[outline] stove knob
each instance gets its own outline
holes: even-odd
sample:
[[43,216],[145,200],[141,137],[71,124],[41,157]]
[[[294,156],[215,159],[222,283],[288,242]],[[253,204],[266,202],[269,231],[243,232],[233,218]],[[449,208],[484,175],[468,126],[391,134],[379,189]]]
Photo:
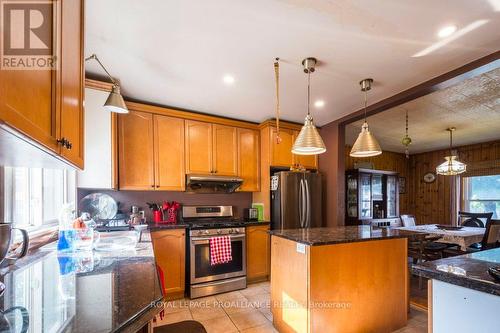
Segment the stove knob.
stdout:
[[217,234],[221,234],[222,232],[219,228],[217,231]]
[[205,234],[207,235],[211,233],[210,232],[209,230],[205,230],[204,233]]
[[231,228],[229,231],[229,234],[231,234],[235,232],[234,229]]

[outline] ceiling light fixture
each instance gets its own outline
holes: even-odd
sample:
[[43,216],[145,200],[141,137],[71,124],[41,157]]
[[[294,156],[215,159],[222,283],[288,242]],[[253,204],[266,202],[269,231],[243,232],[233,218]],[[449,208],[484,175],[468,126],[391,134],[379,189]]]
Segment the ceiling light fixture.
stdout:
[[223,77],[223,82],[228,85],[230,85],[234,84],[235,80],[235,78],[231,75],[228,74]]
[[446,130],[450,132],[450,155],[445,157],[445,162],[436,167],[436,172],[437,174],[449,176],[456,175],[466,172],[466,164],[462,163],[457,159],[457,155],[452,151],[453,143],[452,139],[453,137],[453,133],[456,129],[455,127],[451,127]]
[[307,75],[308,82],[307,89],[307,113],[304,124],[296,139],[292,148],[292,153],[299,155],[317,155],[325,152],[326,148],[322,139],[318,131],[313,122],[313,119],[310,113],[310,74],[315,71],[315,65],[318,63],[316,58],[309,57],[303,60],[302,64],[304,67],[304,71]]
[[476,29],[489,22],[489,20],[483,19],[481,20],[477,20],[462,28],[458,30],[450,36],[439,41],[416,53],[411,57],[420,57],[425,56],[441,48],[455,40],[472,31]]
[[360,81],[361,89],[364,93],[364,122],[362,126],[361,131],[358,136],[351,150],[350,155],[352,157],[369,157],[376,156],[382,154],[381,148],[376,138],[372,134],[369,130],[367,119],[367,92],[371,89],[371,85],[374,79],[368,78]]
[[97,61],[98,65],[99,64],[111,81],[113,85],[112,89],[104,105],[104,106],[108,111],[116,113],[120,113],[125,114],[129,112],[124,100],[120,92],[120,86],[117,80],[114,79],[109,73],[96,55],[92,53],[92,55],[86,58],[85,61],[88,61],[92,59]]
[[325,104],[324,100],[317,100],[316,102],[315,100],[314,106],[317,108],[323,108]]
[[450,25],[444,27],[438,31],[437,36],[440,38],[445,38],[453,34],[457,29],[458,28],[454,25]]

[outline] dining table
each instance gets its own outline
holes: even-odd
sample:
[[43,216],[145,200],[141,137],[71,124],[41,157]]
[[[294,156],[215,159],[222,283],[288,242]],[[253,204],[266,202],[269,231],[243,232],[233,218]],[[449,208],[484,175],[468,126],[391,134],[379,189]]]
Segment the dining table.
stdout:
[[426,225],[421,225],[402,227],[398,227],[395,229],[404,230],[408,232],[421,233],[432,235],[438,235],[442,237],[437,241],[444,243],[455,244],[459,246],[462,251],[466,251],[469,246],[475,243],[480,243],[482,240],[485,232],[485,228],[475,227],[467,227],[465,226],[459,229],[453,230],[439,228],[437,224],[424,224]]

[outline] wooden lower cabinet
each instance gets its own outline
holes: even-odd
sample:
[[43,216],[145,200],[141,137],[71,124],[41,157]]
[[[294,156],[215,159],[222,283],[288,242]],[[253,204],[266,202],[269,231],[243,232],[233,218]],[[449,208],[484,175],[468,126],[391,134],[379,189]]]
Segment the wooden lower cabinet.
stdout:
[[270,273],[270,236],[268,233],[270,225],[258,226],[248,226],[246,229],[247,265],[247,279],[248,283],[268,280]]
[[168,300],[184,298],[185,282],[185,229],[171,229],[169,230],[155,231],[151,233],[153,247],[157,265],[161,270],[163,276],[164,298]]

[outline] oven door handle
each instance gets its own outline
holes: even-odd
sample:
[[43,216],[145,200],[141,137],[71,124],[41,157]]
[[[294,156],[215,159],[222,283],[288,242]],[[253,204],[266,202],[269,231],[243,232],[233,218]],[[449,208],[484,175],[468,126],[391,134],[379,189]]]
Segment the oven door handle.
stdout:
[[[211,238],[214,238],[212,237],[191,237],[191,242],[199,244],[208,243]],[[231,240],[236,239],[241,239],[245,238],[245,234],[240,234],[242,235],[232,235],[230,236]]]

